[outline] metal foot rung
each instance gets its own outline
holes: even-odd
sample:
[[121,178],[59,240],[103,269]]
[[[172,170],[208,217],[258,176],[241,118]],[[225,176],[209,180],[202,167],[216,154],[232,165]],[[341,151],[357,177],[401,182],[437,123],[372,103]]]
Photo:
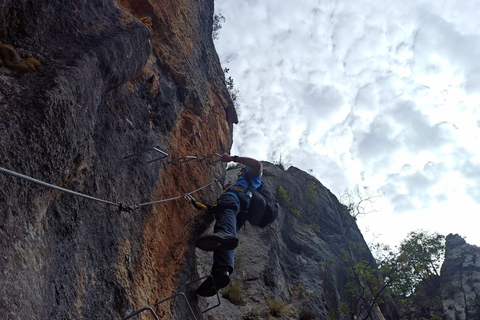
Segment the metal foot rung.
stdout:
[[[184,292],[180,292],[174,295],[173,295],[155,303],[155,308],[157,308],[159,304],[163,303],[167,301],[175,298],[181,295],[184,299],[189,308],[189,310],[193,318],[193,319],[197,320],[197,318]],[[122,320],[126,320],[131,318],[145,311],[150,311],[155,318],[157,320],[159,320],[159,318],[151,307],[145,307],[129,315],[122,319]],[[213,309],[219,306],[220,306],[221,303],[218,291],[218,289],[216,295],[218,300],[218,304],[215,305],[202,311],[202,313],[204,313]],[[212,277],[212,281],[214,282],[215,288],[216,290],[216,286],[214,281],[212,275],[209,275],[202,277],[195,280],[187,284],[188,287],[192,284],[207,278]]]
[[145,307],[141,309],[137,311],[136,311],[133,313],[122,319],[122,320],[126,320],[131,318],[147,310],[149,310],[155,318],[157,320],[159,320],[158,316],[155,313],[151,307]]
[[147,162],[148,163],[154,162],[168,157],[168,154],[165,152],[161,150],[159,146],[155,146],[147,149],[145,149],[137,153],[131,154],[123,157],[124,160],[132,157],[137,156],[150,151],[155,151],[161,154],[162,155],[158,158],[156,158]]
[[214,280],[212,276],[213,275],[208,275],[197,279],[187,284],[187,286],[191,285],[192,284],[200,281],[207,278],[212,278],[212,283],[213,281],[216,290],[216,294],[218,303],[215,305],[202,311],[202,314],[215,308],[219,306],[220,306],[221,303],[218,291],[216,287],[215,281]]

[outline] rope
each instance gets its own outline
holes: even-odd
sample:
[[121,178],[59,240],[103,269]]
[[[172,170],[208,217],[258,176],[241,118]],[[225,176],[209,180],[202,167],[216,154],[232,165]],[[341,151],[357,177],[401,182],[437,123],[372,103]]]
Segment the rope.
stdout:
[[9,174],[28,181],[44,186],[50,188],[82,197],[92,200],[100,202],[117,206],[121,209],[125,209],[125,206],[121,203],[116,203],[105,200],[104,200],[87,195],[67,189],[51,184],[42,181],[22,174],[0,167],[0,171],[4,173]]
[[[122,203],[116,203],[104,200],[87,195],[67,189],[51,184],[42,181],[19,173],[0,167],[0,172],[6,173],[31,182],[50,188],[82,197],[92,200],[112,205],[118,206],[120,210],[127,211],[131,211],[132,207],[127,206]],[[164,202],[170,201],[182,198],[193,193],[195,193],[209,186],[218,181],[218,178],[209,183],[195,190],[180,196],[172,198],[150,202],[139,204],[134,205],[133,208],[136,209],[143,206]]]
[[160,203],[174,200],[182,198],[185,198],[186,195],[190,195],[199,191],[209,186],[218,181],[218,179],[216,179],[214,180],[208,184],[201,187],[195,190],[190,192],[183,195],[172,198],[166,199],[150,202],[139,204],[134,205],[133,207],[134,209],[138,209],[139,207],[148,205]]

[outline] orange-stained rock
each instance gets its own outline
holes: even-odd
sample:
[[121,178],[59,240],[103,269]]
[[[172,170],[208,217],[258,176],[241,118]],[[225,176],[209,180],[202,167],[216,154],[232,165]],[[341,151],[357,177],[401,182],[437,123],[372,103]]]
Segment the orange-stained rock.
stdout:
[[[224,81],[224,75],[211,38],[213,1],[126,1],[96,0],[84,2],[57,1],[47,2],[3,1],[0,12],[0,45],[12,45],[21,57],[31,57],[42,62],[35,72],[16,79],[6,66],[0,66],[0,166],[108,203],[55,190],[0,172],[0,247],[0,319],[21,318],[30,319],[33,314],[39,319],[119,319],[134,311],[175,293],[185,282],[179,282],[180,270],[192,262],[192,239],[204,229],[208,218],[180,197],[225,176],[225,164],[197,160],[211,154],[228,152],[232,143],[232,125],[238,121]],[[216,182],[192,195],[203,201],[213,202],[222,190],[221,182]],[[173,312],[171,300],[155,309],[163,319],[168,319]],[[135,205],[170,198],[174,200],[136,207],[130,211],[119,211],[115,204]],[[192,155],[199,159],[181,164],[170,160]],[[165,160],[147,162],[161,156],[152,147],[157,147],[169,154]]]

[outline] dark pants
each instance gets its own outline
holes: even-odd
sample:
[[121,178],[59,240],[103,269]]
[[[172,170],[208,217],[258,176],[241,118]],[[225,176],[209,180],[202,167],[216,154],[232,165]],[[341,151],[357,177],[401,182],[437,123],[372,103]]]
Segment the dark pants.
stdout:
[[[244,225],[244,219],[238,215],[242,211],[247,211],[250,201],[250,197],[242,191],[226,191],[218,200],[215,217],[216,220],[214,228],[214,232],[223,232],[236,237],[237,231]],[[213,264],[213,268],[218,267],[227,267],[230,273],[233,272],[234,266],[234,250],[220,250],[214,251]]]

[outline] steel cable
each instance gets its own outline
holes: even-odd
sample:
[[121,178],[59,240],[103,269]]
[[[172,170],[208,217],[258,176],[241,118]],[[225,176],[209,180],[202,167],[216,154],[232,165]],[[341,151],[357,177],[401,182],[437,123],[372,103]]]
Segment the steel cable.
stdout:
[[208,184],[193,191],[177,197],[167,199],[155,201],[139,204],[134,205],[133,208],[136,209],[142,206],[143,206],[160,203],[178,199],[183,198],[186,196],[184,195],[189,195],[193,193],[195,193],[209,186],[218,181],[218,179],[216,179],[214,180]]
[[[112,205],[118,206],[120,210],[131,211],[132,207],[127,206],[122,203],[116,203],[109,201],[97,198],[61,187],[27,176],[2,167],[0,167],[0,172],[1,172],[20,178],[43,186],[82,197],[92,200]],[[193,191],[177,197],[138,204],[134,205],[133,208],[136,209],[143,206],[165,202],[183,198],[187,195],[197,192],[209,186],[218,181],[218,178],[209,183]]]
[[78,196],[86,198],[92,200],[117,206],[121,208],[124,206],[120,203],[116,203],[109,201],[97,198],[87,195],[74,191],[54,185],[25,175],[0,167],[0,171],[4,173],[12,175],[31,182],[47,187]]

